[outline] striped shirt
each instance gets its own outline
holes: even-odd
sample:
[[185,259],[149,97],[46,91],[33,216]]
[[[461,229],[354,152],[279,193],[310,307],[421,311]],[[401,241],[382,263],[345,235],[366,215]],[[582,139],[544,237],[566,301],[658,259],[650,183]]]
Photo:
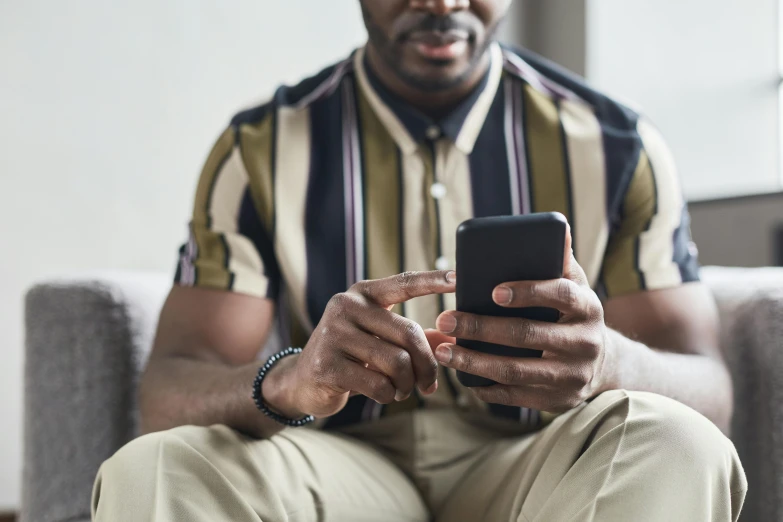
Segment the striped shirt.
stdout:
[[[286,345],[303,346],[332,296],[365,279],[375,279],[403,272],[454,268],[456,229],[462,221],[475,217],[557,211],[567,216],[572,227],[575,255],[595,289],[604,299],[640,291],[674,287],[698,279],[698,268],[674,161],[659,132],[637,113],[588,87],[581,81],[535,55],[492,44],[489,71],[471,96],[442,121],[432,121],[386,90],[368,68],[363,50],[294,87],[281,87],[269,102],[235,116],[208,156],[197,190],[189,240],[181,249],[176,281],[180,285],[220,289],[276,300],[278,324]],[[344,410],[326,421],[327,426],[345,425],[416,408],[461,408],[516,419],[534,428],[542,423],[541,413],[523,408],[483,404],[459,384],[452,370],[441,369],[441,385],[435,394],[384,406],[362,396],[352,398]],[[429,328],[442,310],[456,308],[454,295],[422,297],[396,307],[395,311]]]

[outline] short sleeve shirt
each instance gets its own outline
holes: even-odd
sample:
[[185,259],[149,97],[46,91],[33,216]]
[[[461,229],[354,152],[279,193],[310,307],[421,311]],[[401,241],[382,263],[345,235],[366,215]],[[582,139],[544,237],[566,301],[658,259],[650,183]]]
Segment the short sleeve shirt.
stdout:
[[[455,268],[456,228],[468,218],[556,211],[565,215],[571,224],[575,256],[603,300],[631,293],[675,287],[698,279],[698,266],[674,159],[657,129],[640,114],[590,88],[584,82],[534,54],[492,44],[489,71],[470,97],[443,120],[431,120],[388,92],[367,67],[363,50],[295,86],[279,88],[271,101],[236,115],[217,141],[206,162],[198,185],[188,241],[180,250],[176,284],[238,292],[277,301],[277,322],[285,345],[304,346],[332,296],[365,279],[376,279],[404,272]],[[362,396],[353,397],[344,410],[326,421],[327,428],[361,422],[418,408],[458,408],[513,419],[534,429],[543,423],[540,411],[481,403],[459,383],[453,371],[441,368],[441,387],[429,398],[414,394],[406,401],[384,406]],[[428,329],[441,311],[455,308],[454,295],[420,297],[393,309]]]

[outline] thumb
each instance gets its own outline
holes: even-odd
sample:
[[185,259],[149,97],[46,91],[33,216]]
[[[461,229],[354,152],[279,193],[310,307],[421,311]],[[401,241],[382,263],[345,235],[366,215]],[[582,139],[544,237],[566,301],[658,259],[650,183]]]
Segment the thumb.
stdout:
[[570,223],[566,223],[565,243],[564,254],[563,272],[566,277],[570,272],[572,268],[573,256],[573,243]]
[[588,279],[583,269],[575,259],[573,249],[571,229],[570,224],[567,223],[564,254],[563,276],[566,278],[571,280],[582,286],[589,286]]

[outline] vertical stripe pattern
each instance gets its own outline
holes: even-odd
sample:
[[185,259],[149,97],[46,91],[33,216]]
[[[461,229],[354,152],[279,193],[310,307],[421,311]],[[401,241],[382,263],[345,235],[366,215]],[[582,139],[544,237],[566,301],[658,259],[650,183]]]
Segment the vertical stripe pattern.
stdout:
[[604,154],[602,129],[599,121],[590,107],[580,102],[565,100],[561,104],[560,116],[564,132],[568,153],[571,189],[578,197],[572,197],[573,242],[577,260],[584,269],[591,286],[596,286],[609,233],[607,206],[606,164]]
[[262,114],[246,122],[235,121],[236,135],[236,145],[239,149],[241,159],[244,164],[248,177],[248,187],[244,196],[239,218],[239,233],[251,240],[256,247],[263,263],[263,271],[269,282],[266,294],[269,299],[277,299],[280,288],[280,275],[277,260],[274,252],[275,216],[274,180],[275,160],[276,111],[264,110]]
[[474,151],[469,157],[471,184],[470,188],[474,217],[481,217],[518,214],[521,210],[519,185],[521,181],[513,143],[515,129],[512,127],[520,122],[514,120],[507,96],[514,94],[510,90],[510,80],[503,81],[503,87],[498,94],[488,114],[488,119],[477,139]]
[[[179,280],[181,284],[206,287],[264,296],[268,295],[270,286],[259,251],[264,246],[260,240],[244,235],[240,229],[242,209],[249,184],[249,177],[239,150],[234,144],[236,134],[234,128],[229,128],[221,136],[207,161],[198,186],[189,240],[180,257]],[[252,220],[258,223],[258,217],[254,214]]]
[[197,188],[192,219],[190,229],[192,246],[188,249],[195,256],[181,260],[183,264],[188,265],[183,271],[195,285],[224,289],[228,289],[230,277],[225,268],[228,255],[219,232],[213,230],[212,203],[213,190],[223,168],[233,153],[234,131],[230,127],[218,139],[206,162]]
[[[362,150],[365,196],[364,206],[366,229],[366,242],[365,246],[368,270],[367,279],[377,279],[394,275],[403,272],[401,249],[402,236],[401,223],[401,188],[399,152],[393,140],[371,108],[366,98],[360,94],[359,101],[361,127],[363,131]],[[403,307],[399,304],[393,311],[401,313]]]
[[510,98],[507,108],[510,118],[510,134],[507,138],[508,155],[513,158],[516,171],[516,184],[519,192],[518,196],[521,214],[527,214],[531,212],[531,203],[529,189],[527,146],[524,135],[524,107],[521,82],[510,80],[508,87]]
[[364,270],[364,217],[362,177],[359,144],[356,101],[352,80],[345,80],[342,87],[343,109],[342,119],[343,123],[343,168],[345,193],[346,231],[346,248],[347,280],[348,286],[365,279]]
[[[421,271],[432,270],[435,257],[432,239],[429,230],[428,198],[426,180],[432,176],[427,173],[427,162],[432,163],[425,146],[415,154],[406,154],[402,155],[403,202],[404,271]],[[433,327],[437,316],[438,300],[431,295],[414,299],[406,303],[406,316],[422,324],[425,328]]]
[[[451,268],[456,268],[456,231],[461,223],[474,217],[474,209],[476,205],[473,199],[473,188],[482,175],[473,176],[473,168],[469,158],[454,148],[444,143],[439,145],[440,153],[443,157],[441,168],[439,172],[439,181],[446,186],[446,196],[439,200],[442,253],[449,261]],[[444,296],[445,309],[456,309],[456,298],[454,294],[449,294]],[[502,181],[508,165],[503,164],[491,178]],[[476,171],[491,174],[491,169],[481,169],[478,165]],[[502,164],[504,156],[500,153],[499,157]],[[498,187],[498,191],[503,191],[506,187]],[[503,207],[502,198],[499,207]]]
[[505,96],[504,109],[504,120],[505,142],[509,168],[509,178],[512,207],[511,211],[514,216],[523,213],[522,206],[523,196],[521,190],[521,177],[522,169],[520,165],[517,143],[517,131],[516,127],[519,122],[516,118],[515,110],[514,89],[514,82],[512,78],[508,77],[504,80],[504,92]]
[[305,205],[310,167],[311,140],[310,115],[309,109],[293,109],[281,106],[278,115],[278,132],[275,170],[278,174],[275,180],[275,200],[279,202],[284,201],[285,205],[275,204],[275,250],[297,318],[308,331],[312,331],[312,323],[306,312],[307,252],[305,232]]
[[238,130],[238,141],[243,161],[251,177],[254,181],[250,186],[252,194],[262,222],[270,237],[273,233],[275,212],[274,207],[274,166],[275,125],[276,115],[274,111],[271,112],[258,123],[253,125],[241,125]]
[[555,100],[533,89],[529,84],[524,89],[524,100],[527,144],[529,153],[532,212],[560,212],[571,221],[568,171],[565,159],[564,146],[558,107]]
[[317,323],[332,296],[347,289],[354,272],[349,273],[348,262],[355,259],[353,248],[349,248],[349,241],[354,239],[353,226],[349,226],[349,218],[353,218],[354,214],[346,211],[346,205],[353,203],[353,193],[349,188],[354,176],[346,166],[350,159],[346,159],[346,133],[343,129],[343,116],[346,111],[343,107],[344,92],[341,87],[332,94],[310,105],[310,124],[312,129],[323,129],[336,126],[335,131],[327,133],[319,132],[317,140],[313,139],[310,144],[310,170],[307,191],[306,214],[307,270],[307,299],[308,313],[313,323]]
[[[276,301],[281,342],[305,347],[314,325],[319,322],[330,299],[359,280],[382,278],[406,271],[427,271],[456,261],[456,228],[474,216],[514,215],[548,211],[562,212],[572,224],[575,252],[592,285],[610,298],[632,292],[672,287],[698,278],[696,261],[688,230],[688,218],[672,158],[659,133],[637,114],[535,56],[491,45],[489,70],[476,89],[441,121],[416,112],[365,70],[364,50],[296,86],[280,88],[271,102],[237,115],[215,145],[200,177],[188,241],[181,249],[176,279],[179,284],[239,292]],[[418,408],[456,408],[501,416],[534,428],[551,417],[529,409],[483,404],[457,382],[452,371],[440,370],[441,385],[434,395],[382,406],[362,396],[352,397],[342,411],[324,422],[329,427],[372,420]],[[440,309],[456,307],[454,295],[420,297],[392,309],[425,327],[433,327]]]
[[682,281],[680,269],[674,260],[674,235],[681,223],[684,203],[681,192],[675,163],[671,154],[657,129],[644,119],[638,122],[638,131],[649,157],[654,178],[657,208],[647,230],[642,233],[639,239],[639,267],[644,275],[647,289],[664,288],[679,285]]
[[639,269],[639,235],[648,228],[655,213],[656,204],[655,187],[652,171],[646,152],[642,151],[630,185],[623,201],[621,213],[621,225],[614,232],[604,256],[604,264],[602,277],[605,290],[609,297],[635,292],[645,289],[643,275]]

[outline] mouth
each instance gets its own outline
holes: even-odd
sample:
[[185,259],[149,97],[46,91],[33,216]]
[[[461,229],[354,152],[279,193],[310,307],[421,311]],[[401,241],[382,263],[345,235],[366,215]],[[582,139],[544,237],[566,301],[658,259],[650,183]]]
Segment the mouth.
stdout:
[[467,53],[471,37],[468,31],[460,30],[452,30],[447,32],[431,31],[422,31],[411,34],[408,41],[423,58],[440,61],[452,61],[459,58]]

